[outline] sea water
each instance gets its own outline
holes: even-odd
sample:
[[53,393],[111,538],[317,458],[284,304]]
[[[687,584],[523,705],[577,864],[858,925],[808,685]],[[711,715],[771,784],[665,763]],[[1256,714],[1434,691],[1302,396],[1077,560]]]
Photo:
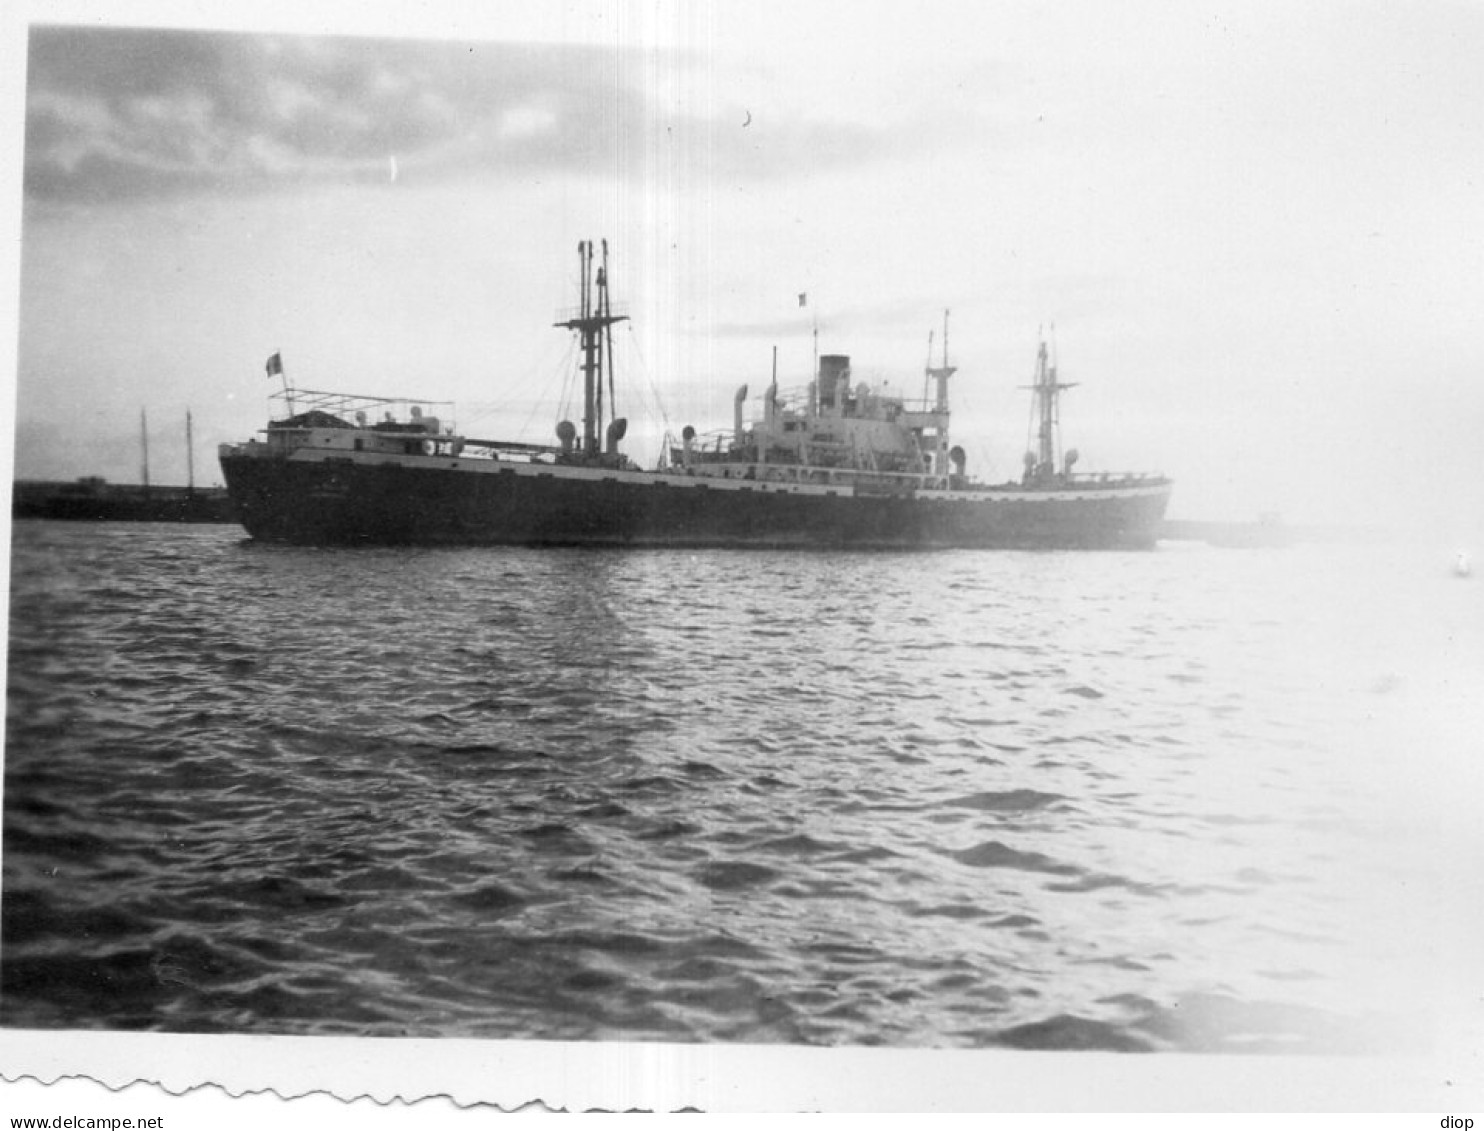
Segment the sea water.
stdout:
[[1478,690],[1484,683],[1484,580],[1454,577],[1452,548],[1311,545],[1239,551],[1168,542],[1152,553],[819,553],[483,549],[302,549],[253,544],[235,527],[25,522],[13,527],[5,778],[1,1024],[29,1028],[1123,1050],[1381,1051],[1425,1045],[1478,945]]

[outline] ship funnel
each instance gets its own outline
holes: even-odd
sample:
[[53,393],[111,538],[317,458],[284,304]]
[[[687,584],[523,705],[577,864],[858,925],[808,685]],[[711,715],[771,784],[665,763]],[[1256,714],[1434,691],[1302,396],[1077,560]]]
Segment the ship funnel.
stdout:
[[819,359],[819,405],[821,409],[832,407],[841,402],[848,391],[848,382],[850,371],[850,358],[846,355],[822,355]]
[[743,417],[743,406],[748,394],[748,384],[743,384],[737,390],[734,399],[734,442],[737,447],[741,447],[744,442]]
[[618,418],[610,422],[606,430],[606,446],[607,454],[616,455],[619,441],[623,439],[626,432],[627,424],[626,418]]
[[556,431],[562,447],[563,454],[571,454],[576,436],[576,427],[571,421],[563,420],[558,425]]

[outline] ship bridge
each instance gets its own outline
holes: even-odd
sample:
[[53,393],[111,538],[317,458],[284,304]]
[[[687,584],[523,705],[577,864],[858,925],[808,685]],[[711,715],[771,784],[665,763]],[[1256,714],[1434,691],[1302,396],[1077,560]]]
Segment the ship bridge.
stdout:
[[803,389],[780,390],[775,381],[763,392],[761,413],[748,424],[743,417],[749,387],[739,387],[735,399],[734,425],[730,437],[723,432],[702,437],[687,427],[680,446],[670,448],[671,461],[693,474],[776,478],[779,471],[795,476],[813,470],[913,477],[915,481],[942,480],[953,472],[948,430],[950,416],[946,396],[946,369],[928,371],[940,376],[937,402],[911,401],[892,390],[854,381],[849,355],[821,355],[815,380]]

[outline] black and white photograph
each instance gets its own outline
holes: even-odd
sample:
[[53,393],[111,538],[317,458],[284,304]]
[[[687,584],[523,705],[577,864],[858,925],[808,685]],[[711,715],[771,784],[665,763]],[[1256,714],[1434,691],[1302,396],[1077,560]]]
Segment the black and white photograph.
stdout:
[[607,1110],[1481,1111],[1484,1072],[1484,5],[1449,2],[582,0],[578,3],[369,5],[353,17],[274,6],[19,4],[6,16],[13,410],[2,432],[11,471],[0,935],[0,1067],[5,1075],[360,1095]]

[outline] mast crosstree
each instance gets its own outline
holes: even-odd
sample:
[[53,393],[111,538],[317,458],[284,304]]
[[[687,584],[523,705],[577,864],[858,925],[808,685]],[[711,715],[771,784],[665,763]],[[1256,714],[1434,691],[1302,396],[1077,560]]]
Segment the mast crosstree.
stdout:
[[[1035,414],[1039,421],[1036,453],[1026,453],[1027,475],[1039,482],[1055,475],[1059,437],[1059,396],[1062,390],[1076,387],[1077,382],[1059,382],[1056,365],[1050,360],[1047,344],[1043,339],[1039,346],[1035,381],[1031,386],[1021,386],[1034,392]],[[1068,471],[1077,456],[1074,451],[1069,453]]]
[[[579,333],[583,357],[584,403],[582,453],[587,459],[599,456],[599,440],[603,411],[603,382],[606,369],[609,387],[609,414],[614,416],[611,325],[627,320],[628,316],[612,314],[607,278],[608,248],[606,239],[601,241],[602,261],[594,270],[594,246],[592,241],[579,241],[581,306],[576,316],[553,324]],[[621,425],[615,415],[612,423],[616,431]]]

